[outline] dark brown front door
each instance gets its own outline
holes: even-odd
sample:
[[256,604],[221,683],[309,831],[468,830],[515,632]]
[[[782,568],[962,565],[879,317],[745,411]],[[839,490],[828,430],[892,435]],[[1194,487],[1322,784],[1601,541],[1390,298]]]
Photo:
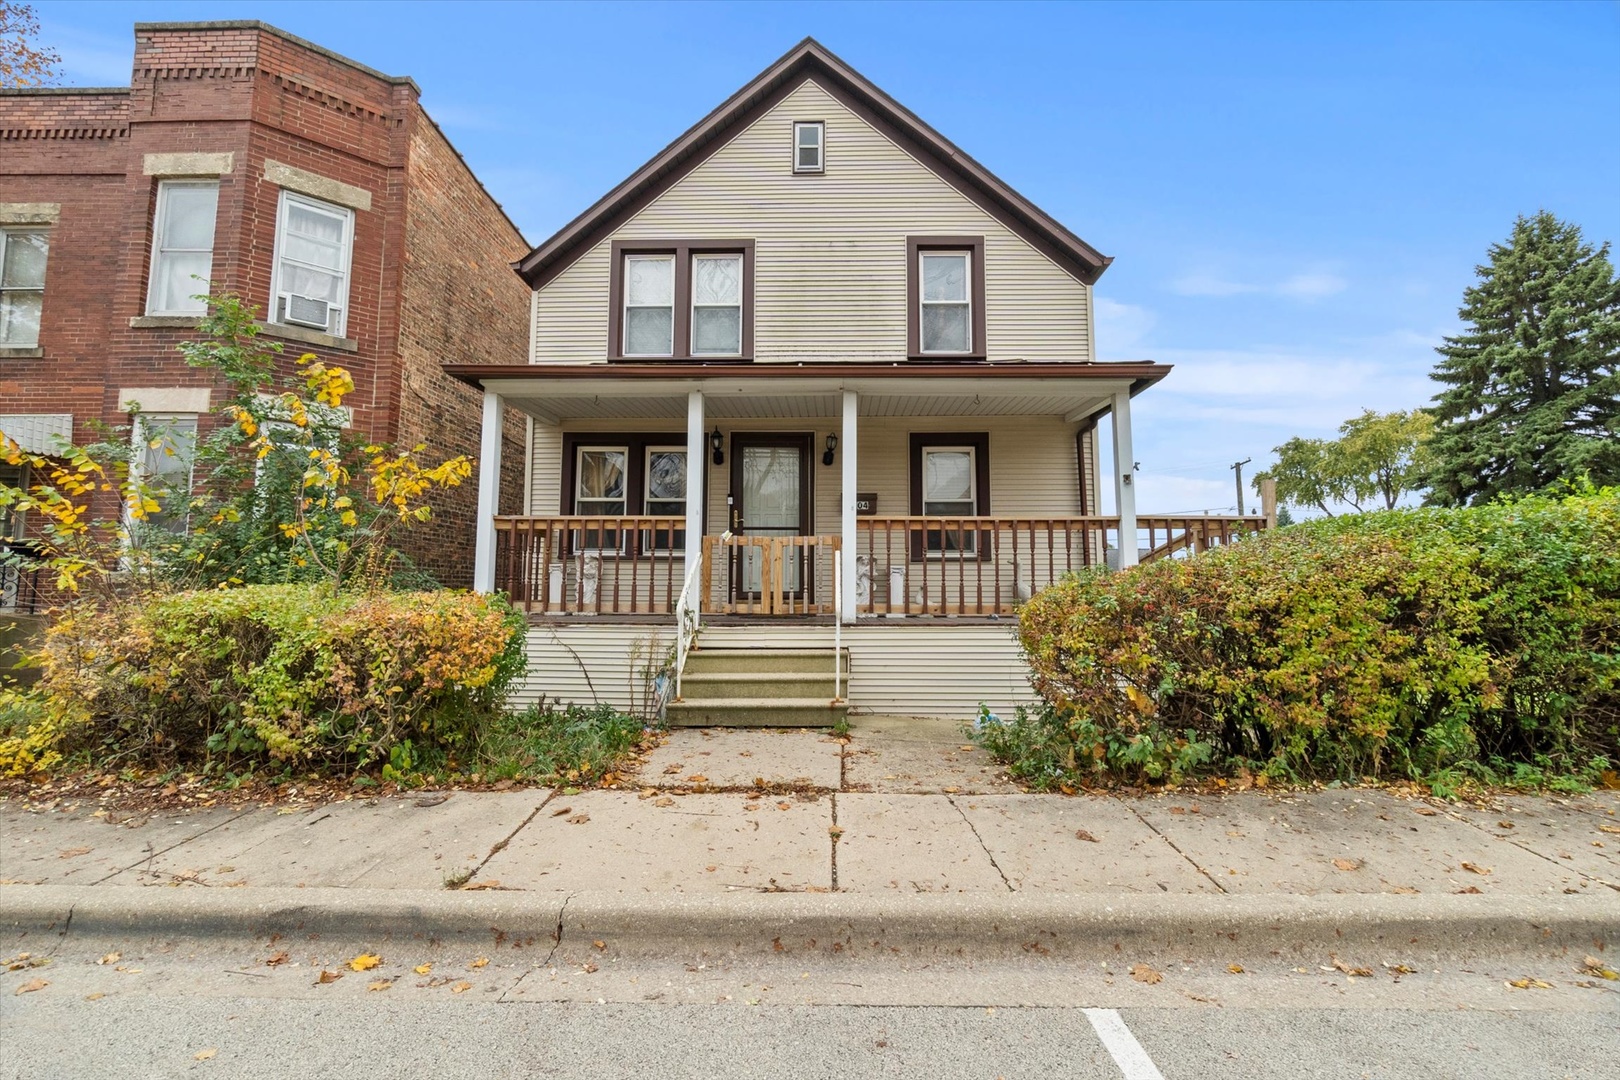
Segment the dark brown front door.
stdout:
[[[737,433],[732,436],[731,506],[731,532],[742,536],[769,537],[809,535],[811,528],[813,434]],[[764,569],[764,548],[736,547],[731,577],[733,597],[759,597]],[[783,568],[782,592],[802,597],[809,574],[796,558],[788,558]]]

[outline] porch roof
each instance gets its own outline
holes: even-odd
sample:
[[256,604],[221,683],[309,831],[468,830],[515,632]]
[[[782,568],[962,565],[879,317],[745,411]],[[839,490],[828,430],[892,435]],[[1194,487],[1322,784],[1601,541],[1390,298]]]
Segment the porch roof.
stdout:
[[1170,365],[1134,361],[1101,363],[1064,362],[944,364],[900,363],[707,363],[445,365],[446,372],[463,383],[500,394],[511,405],[544,420],[593,417],[678,418],[686,415],[686,394],[693,390],[703,391],[709,417],[822,417],[838,415],[842,391],[855,390],[863,416],[1061,415],[1074,422],[1107,410],[1112,395],[1125,390],[1133,395],[1167,376]]

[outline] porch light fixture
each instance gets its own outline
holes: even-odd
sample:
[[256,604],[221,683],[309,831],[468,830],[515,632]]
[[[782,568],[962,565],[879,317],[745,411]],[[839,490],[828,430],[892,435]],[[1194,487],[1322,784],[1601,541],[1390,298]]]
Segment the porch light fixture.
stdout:
[[838,443],[838,435],[830,433],[826,438],[825,451],[822,457],[822,462],[824,466],[830,466],[834,464],[836,447]]
[[725,439],[717,425],[709,437],[712,454],[712,463],[716,466],[722,466],[725,460],[723,447]]

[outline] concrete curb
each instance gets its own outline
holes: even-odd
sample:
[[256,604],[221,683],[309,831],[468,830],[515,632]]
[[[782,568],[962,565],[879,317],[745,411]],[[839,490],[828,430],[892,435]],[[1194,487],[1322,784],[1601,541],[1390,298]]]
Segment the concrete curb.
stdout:
[[359,943],[416,940],[536,944],[560,939],[563,949],[603,940],[616,955],[654,958],[791,956],[949,958],[958,960],[1136,958],[1158,956],[1229,961],[1371,950],[1394,959],[1449,958],[1599,949],[1620,941],[1620,896],[1188,895],[1054,894],[675,894],[467,892],[337,889],[192,889],[13,885],[0,888],[0,928],[14,933],[71,934],[74,938],[249,939],[298,934]]

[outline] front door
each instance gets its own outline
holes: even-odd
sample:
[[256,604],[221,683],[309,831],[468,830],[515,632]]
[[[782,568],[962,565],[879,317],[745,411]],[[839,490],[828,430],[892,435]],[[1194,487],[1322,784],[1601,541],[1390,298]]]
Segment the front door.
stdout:
[[[732,532],[744,536],[771,537],[810,535],[811,477],[812,434],[737,433],[732,438]],[[768,547],[734,547],[736,553],[731,575],[733,599],[760,598]],[[780,585],[783,593],[802,597],[808,568],[801,565],[804,548],[793,548],[790,556],[782,560]]]

